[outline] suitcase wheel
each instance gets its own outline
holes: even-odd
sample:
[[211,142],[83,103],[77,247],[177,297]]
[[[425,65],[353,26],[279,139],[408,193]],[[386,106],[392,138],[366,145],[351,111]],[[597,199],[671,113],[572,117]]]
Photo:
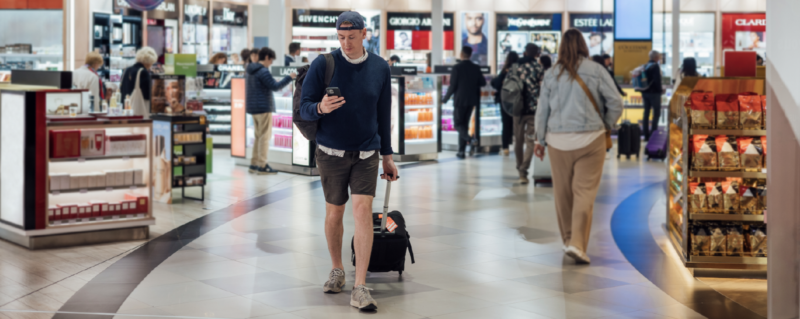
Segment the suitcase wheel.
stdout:
[[403,271],[401,271],[403,270],[399,271],[399,276],[402,277],[402,275]]

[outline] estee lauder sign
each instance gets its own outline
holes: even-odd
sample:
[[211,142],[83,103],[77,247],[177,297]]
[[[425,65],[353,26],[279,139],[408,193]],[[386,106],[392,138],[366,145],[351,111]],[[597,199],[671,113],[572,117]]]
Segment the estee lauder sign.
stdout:
[[[432,24],[432,18],[430,13],[403,13],[389,12],[387,15],[387,30],[409,30],[430,31]],[[444,13],[443,20],[444,31],[453,31],[453,21],[454,17],[453,13]]]

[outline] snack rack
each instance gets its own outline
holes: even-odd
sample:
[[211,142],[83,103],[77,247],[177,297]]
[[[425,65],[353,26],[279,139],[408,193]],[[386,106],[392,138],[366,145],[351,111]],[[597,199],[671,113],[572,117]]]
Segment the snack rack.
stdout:
[[[208,125],[206,115],[179,115],[155,114],[150,117],[153,121],[153,201],[163,203],[172,204],[172,190],[180,188],[182,197],[197,200],[204,201],[205,187],[207,176],[207,146],[206,142]],[[186,196],[186,187],[199,188],[199,197]]]
[[[690,182],[718,178],[733,178],[767,180],[766,167],[759,171],[707,171],[695,170],[692,165],[691,142],[693,135],[750,137],[759,138],[766,135],[766,130],[720,129],[692,129],[690,111],[687,105],[693,90],[711,91],[715,94],[737,94],[745,92],[753,92],[763,95],[766,91],[764,78],[702,78],[688,77],[683,79],[671,98],[669,105],[669,147],[667,191],[667,234],[685,266],[691,268],[706,268],[766,271],[768,257],[752,256],[746,249],[737,256],[703,256],[692,253],[691,224],[702,225],[706,223],[730,223],[744,227],[762,227],[766,221],[766,209],[760,214],[695,213],[690,211]],[[749,235],[743,235],[746,241]]]
[[438,154],[441,150],[441,77],[433,75],[418,74],[416,75],[392,76],[391,80],[392,100],[392,147],[394,152],[393,159],[398,162],[428,160],[434,160],[438,158]]

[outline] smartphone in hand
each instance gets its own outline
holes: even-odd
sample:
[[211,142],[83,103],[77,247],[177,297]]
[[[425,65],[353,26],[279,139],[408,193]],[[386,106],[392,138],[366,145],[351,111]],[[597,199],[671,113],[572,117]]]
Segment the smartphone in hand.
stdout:
[[326,88],[326,94],[329,96],[341,97],[341,95],[340,91],[338,87],[330,87]]

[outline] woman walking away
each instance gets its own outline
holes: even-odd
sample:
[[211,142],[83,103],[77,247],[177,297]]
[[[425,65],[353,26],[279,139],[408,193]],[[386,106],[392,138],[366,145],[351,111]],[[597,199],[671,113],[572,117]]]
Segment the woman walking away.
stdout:
[[[502,104],[501,98],[501,94],[503,82],[507,75],[510,67],[519,60],[519,56],[516,52],[512,51],[507,54],[506,59],[500,74],[491,81],[492,87],[496,90],[495,97],[495,102],[498,104]],[[506,113],[501,106],[502,130],[502,152],[504,156],[509,156],[509,145],[511,144],[513,135],[513,119],[512,115]]]
[[535,148],[535,155],[542,160],[549,147],[556,208],[565,254],[579,263],[589,263],[590,259],[586,252],[591,229],[593,206],[601,179],[606,150],[611,147],[607,132],[620,118],[623,108],[622,102],[611,77],[603,66],[589,59],[589,51],[581,32],[574,28],[565,32],[560,46],[556,65],[545,73],[536,116],[536,135],[538,142]]

